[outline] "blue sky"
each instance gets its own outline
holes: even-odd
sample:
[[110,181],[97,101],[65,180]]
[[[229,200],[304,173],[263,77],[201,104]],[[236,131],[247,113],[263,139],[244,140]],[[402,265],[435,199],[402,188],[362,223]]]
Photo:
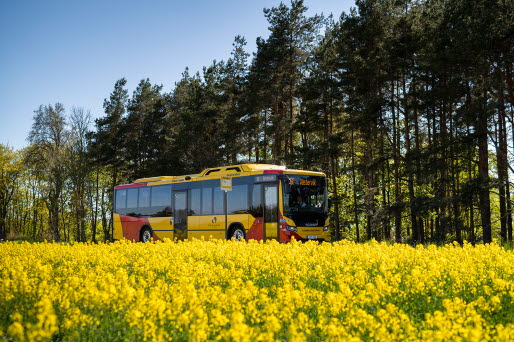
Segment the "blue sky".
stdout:
[[[239,34],[245,36],[248,42],[248,52],[254,52],[256,37],[268,37],[267,24],[262,9],[279,5],[281,1],[265,0],[242,0],[136,1],[118,0],[48,1],[0,0],[0,142],[18,149],[27,145],[26,138],[32,125],[33,111],[40,106],[61,102],[68,111],[73,107],[82,107],[90,111],[94,119],[103,115],[103,99],[109,96],[116,80],[122,77],[127,79],[127,87],[131,94],[140,79],[149,78],[152,83],[164,85],[164,91],[170,91],[187,65],[193,73],[215,60],[226,60],[230,55],[234,37]],[[305,0],[310,15],[317,13],[333,13],[336,18],[355,4],[353,0]]]

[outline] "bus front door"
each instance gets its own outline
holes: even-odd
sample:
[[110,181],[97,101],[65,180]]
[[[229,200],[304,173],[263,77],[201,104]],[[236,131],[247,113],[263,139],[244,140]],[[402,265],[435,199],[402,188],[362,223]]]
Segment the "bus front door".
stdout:
[[264,220],[265,240],[271,240],[273,239],[278,240],[278,231],[279,227],[278,220],[278,188],[276,184],[264,184]]
[[187,202],[188,204],[187,197],[187,191],[174,191],[174,234],[175,238],[179,240],[183,240],[187,239],[187,223],[188,213]]

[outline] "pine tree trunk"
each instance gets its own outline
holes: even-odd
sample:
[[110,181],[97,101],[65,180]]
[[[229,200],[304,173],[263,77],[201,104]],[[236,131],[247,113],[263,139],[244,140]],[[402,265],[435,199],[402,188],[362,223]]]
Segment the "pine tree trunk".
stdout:
[[102,226],[104,234],[104,241],[108,241],[111,239],[109,234],[110,230],[109,225],[108,227],[107,213],[105,207],[105,191],[106,190],[102,189],[101,200],[101,210]]
[[[414,122],[414,130],[415,138],[414,136],[416,155],[416,165],[415,170],[416,180],[419,184],[422,170],[421,164],[420,152],[421,148],[419,128],[419,119],[418,110],[417,106],[414,106],[414,112],[413,110],[414,116],[413,120]],[[418,218],[419,223],[418,224],[418,235],[420,243],[425,243],[425,238],[424,227],[422,215],[416,211],[416,215]],[[414,94],[414,99],[414,103],[418,103],[418,99]],[[417,94],[416,88],[414,83],[414,93]]]
[[359,220],[357,200],[356,176],[355,156],[354,135],[354,131],[352,127],[351,132],[351,153],[352,175],[352,179],[353,197],[354,217],[354,221],[356,232],[356,241],[358,242],[360,241]]
[[335,225],[335,238],[336,240],[340,240],[341,236],[340,232],[341,230],[340,226],[339,209],[339,195],[337,187],[337,171],[338,173],[337,162],[336,157],[332,157],[331,160],[331,174],[333,190],[334,198],[334,203]]
[[[391,196],[390,198],[391,188],[390,190],[391,176],[392,178],[390,165],[391,164],[387,163],[382,164],[384,165],[385,171],[384,170],[385,177],[383,181],[382,194],[383,198],[384,208],[390,207],[391,205]],[[390,222],[389,218],[386,218],[386,224],[384,232],[384,238],[388,241],[392,240],[391,239],[391,231]]]
[[479,156],[478,167],[480,184],[479,193],[479,205],[481,216],[481,222],[483,233],[483,239],[484,243],[492,243],[491,218],[489,188],[489,179],[488,138],[487,117],[485,101],[485,95],[484,93],[483,103],[478,118],[477,128]]
[[503,82],[499,76],[499,102],[498,135],[498,139],[497,161],[498,165],[500,212],[501,235],[502,242],[510,241],[508,231],[512,231],[512,221],[511,212],[508,207],[511,204],[507,202],[510,196],[508,193],[509,186],[508,165],[507,131],[506,124],[506,115],[504,101],[505,101],[504,96]]
[[507,196],[507,240],[512,243],[512,204],[510,201],[510,184],[508,180],[507,179],[507,183],[505,187],[505,192]]
[[499,182],[498,183],[498,191],[500,215],[500,234],[501,242],[504,243],[507,241],[507,212],[506,205],[505,182],[505,175],[506,171],[504,168],[504,164],[503,159],[504,157],[502,149],[504,144],[503,129],[501,111],[498,118],[498,122],[496,126],[496,131],[497,141],[498,145],[496,150],[497,154],[497,166]]
[[397,115],[396,107],[394,99],[395,92],[394,81],[392,84],[391,93],[393,98],[391,107],[393,124],[393,151],[394,173],[394,181],[395,207],[394,211],[395,231],[395,241],[400,244],[401,240],[401,228],[402,222],[401,217],[402,215],[400,203],[401,201],[401,192],[400,185],[401,183],[399,171],[400,157],[399,147],[400,143],[399,132],[399,114]]
[[[468,238],[473,244],[476,242],[475,233],[475,223],[474,210],[474,206],[475,198],[472,192],[471,196],[468,214],[469,216],[468,229],[469,231]],[[467,154],[468,163],[467,167],[468,169],[468,179],[471,180],[475,178],[474,171],[474,165],[473,161],[475,158],[475,147],[470,145],[468,156]],[[470,127],[468,124],[467,129],[467,135],[469,136],[471,135],[470,131]]]
[[370,137],[368,137],[367,145],[366,160],[367,170],[366,174],[367,186],[366,202],[367,206],[367,227],[366,225],[367,233],[367,239],[370,240],[373,238],[373,219],[375,211],[375,176],[373,162],[373,151],[372,147],[374,143]]
[[4,213],[4,209],[2,207],[0,210],[0,241],[2,241],[6,239],[6,223],[5,219],[6,213]]
[[[454,127],[453,120],[450,120],[450,145],[449,149],[450,157],[449,155],[451,170],[451,182],[452,198],[457,198],[460,180],[458,167],[457,166],[458,161],[455,155],[454,144],[454,138],[456,134],[454,131]],[[461,218],[460,201],[453,200],[453,224],[455,231],[456,240],[462,245],[461,224]]]
[[[406,157],[406,161],[405,161],[408,178],[408,186],[410,209],[410,213],[412,229],[412,242],[419,242],[419,233],[417,215],[417,210],[415,200],[413,167],[411,158],[411,146],[409,114],[410,109],[405,103],[404,107],[405,135]],[[402,85],[404,97],[406,97],[406,83],[405,76],[403,78],[403,85]]]
[[[335,236],[336,240],[340,240],[341,236],[340,232],[341,232],[339,212],[339,194],[337,185],[338,167],[338,156],[331,152],[328,156],[330,161],[331,174],[333,190],[334,198],[335,229],[336,231]],[[331,102],[330,104],[329,113],[324,113],[329,115],[325,123],[325,130],[324,139],[326,143],[328,140],[328,135],[333,133],[333,124],[334,126],[333,117],[333,107]],[[332,151],[332,145],[328,148]]]
[[268,150],[268,137],[267,133],[268,133],[267,129],[268,121],[268,111],[266,110],[264,110],[264,119],[263,138],[263,155],[262,159],[265,163],[266,162],[268,161],[267,152],[268,154],[267,148]]
[[446,199],[447,195],[446,184],[448,175],[447,164],[448,157],[447,150],[447,138],[448,134],[447,129],[446,106],[444,104],[440,111],[439,121],[440,119],[440,138],[438,144],[441,149],[441,164],[438,194],[440,199],[439,208],[438,223],[436,226],[436,235],[435,237],[438,242],[442,242],[446,239],[448,217],[447,216],[447,208]]
[[96,238],[97,230],[98,207],[99,191],[99,169],[97,166],[96,170],[95,189],[95,202],[94,209],[92,213],[92,240],[95,244],[97,242]]

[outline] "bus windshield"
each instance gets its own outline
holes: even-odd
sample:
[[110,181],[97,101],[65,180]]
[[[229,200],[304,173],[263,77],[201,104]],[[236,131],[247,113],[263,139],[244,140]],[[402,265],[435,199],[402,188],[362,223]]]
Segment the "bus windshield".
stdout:
[[301,175],[286,175],[283,182],[284,202],[284,211],[288,213],[298,213],[313,212],[320,213],[328,211],[328,200],[325,177]]

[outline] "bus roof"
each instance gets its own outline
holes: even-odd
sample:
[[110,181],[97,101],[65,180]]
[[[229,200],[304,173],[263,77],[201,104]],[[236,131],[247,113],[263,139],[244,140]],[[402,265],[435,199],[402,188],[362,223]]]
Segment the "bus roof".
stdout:
[[165,181],[175,182],[204,179],[206,178],[213,179],[225,176],[242,176],[246,173],[261,174],[301,174],[315,176],[326,176],[322,172],[318,172],[302,170],[287,169],[285,166],[269,164],[238,164],[240,165],[235,165],[212,168],[208,168],[197,174],[174,176],[164,176],[135,179],[134,183],[168,182]]

